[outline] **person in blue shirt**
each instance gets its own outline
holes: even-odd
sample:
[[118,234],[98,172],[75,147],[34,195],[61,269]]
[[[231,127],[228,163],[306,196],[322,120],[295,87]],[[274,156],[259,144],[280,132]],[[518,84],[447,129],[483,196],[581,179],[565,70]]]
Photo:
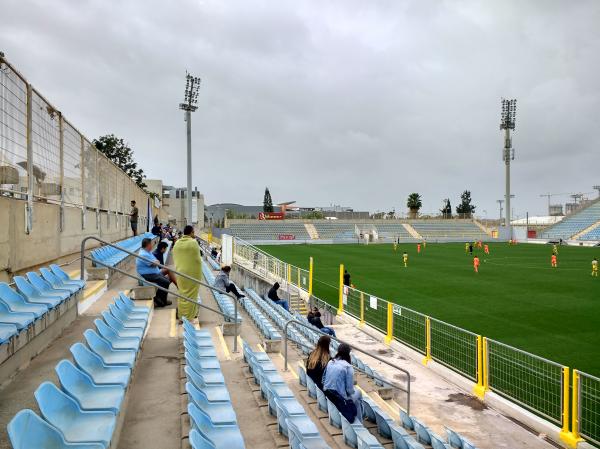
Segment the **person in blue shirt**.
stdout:
[[[140,276],[149,282],[158,285],[163,288],[168,289],[171,282],[166,274],[169,270],[158,268],[159,261],[152,253],[152,240],[148,238],[143,238],[141,246],[138,255],[145,259],[136,258],[136,270]],[[155,307],[162,307],[173,304],[167,299],[168,293],[165,291],[157,289],[154,301]]]
[[328,362],[323,379],[323,388],[325,396],[335,405],[338,410],[350,423],[354,422],[355,418],[362,423],[363,412],[361,400],[362,396],[359,390],[354,388],[354,370],[351,364],[351,360],[350,353],[351,349],[348,344],[344,343],[339,345],[337,354],[332,360]]

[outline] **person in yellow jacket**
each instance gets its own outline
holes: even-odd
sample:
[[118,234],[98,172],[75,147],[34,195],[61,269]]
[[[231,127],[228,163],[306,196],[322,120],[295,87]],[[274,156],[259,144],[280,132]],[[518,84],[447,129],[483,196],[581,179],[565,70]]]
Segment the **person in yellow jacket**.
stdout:
[[[182,237],[177,240],[173,248],[173,254],[176,272],[177,271],[196,279],[201,280],[202,275],[200,246],[195,238],[193,226],[187,225],[184,229]],[[180,294],[193,300],[199,301],[199,284],[178,274],[177,278],[178,288]],[[196,318],[198,311],[198,306],[191,302],[178,298],[178,315],[180,321],[184,317],[191,321]]]

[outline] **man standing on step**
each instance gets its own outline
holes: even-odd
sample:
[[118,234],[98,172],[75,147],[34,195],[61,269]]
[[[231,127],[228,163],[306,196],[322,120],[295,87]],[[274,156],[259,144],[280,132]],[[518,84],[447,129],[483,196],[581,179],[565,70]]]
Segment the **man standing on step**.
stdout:
[[[173,248],[173,254],[176,272],[177,271],[200,281],[202,274],[200,247],[195,238],[193,225],[186,225],[183,231],[183,235],[175,244]],[[199,301],[199,284],[185,277],[178,275],[177,280],[180,294],[194,301]],[[179,298],[178,301],[178,315],[181,323],[183,317],[191,321],[197,317],[198,311],[198,307],[196,303]]]
[[134,236],[137,236],[138,222],[139,211],[137,207],[136,206],[136,202],[137,201],[133,200],[131,201],[130,222],[131,228]]

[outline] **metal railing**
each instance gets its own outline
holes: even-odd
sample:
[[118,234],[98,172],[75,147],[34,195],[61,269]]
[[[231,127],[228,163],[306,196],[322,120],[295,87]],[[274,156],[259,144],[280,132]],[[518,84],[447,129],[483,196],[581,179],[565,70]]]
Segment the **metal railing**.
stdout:
[[[295,319],[287,321],[284,326],[283,331],[284,336],[283,340],[284,350],[284,370],[288,371],[288,326],[293,325],[301,326],[311,330],[328,336],[339,343],[344,343],[351,347],[354,350],[370,357],[384,364],[400,371],[406,375],[406,387],[403,387],[390,380],[381,377],[375,373],[371,374],[375,379],[386,385],[390,386],[406,393],[407,394],[406,413],[410,415],[411,381],[410,372],[403,368],[389,361],[370,352],[365,351],[358,347],[352,344],[314,329],[314,327]],[[296,342],[296,344],[312,349],[315,347]],[[357,367],[353,367],[354,369],[367,374],[366,371],[362,370]]]
[[572,425],[577,428],[579,434],[593,442],[597,445],[600,445],[600,378],[591,375],[583,372],[577,371],[574,381],[576,383],[577,407],[576,421]]
[[[228,319],[233,319],[234,325],[234,336],[238,335],[238,319],[239,315],[238,310],[238,299],[232,294],[208,284],[200,280],[159,263],[153,260],[140,256],[140,255],[103,240],[95,236],[88,236],[82,240],[80,257],[81,261],[81,269],[80,278],[85,281],[85,260],[92,261],[114,271],[143,283],[154,287],[169,294],[171,294],[182,300],[190,302],[200,307],[211,311]],[[111,266],[103,262],[85,255],[85,247],[88,240],[94,240],[116,249],[136,258],[143,260],[150,263],[154,263],[158,267],[168,269],[169,271],[189,280],[197,284],[208,288],[213,291],[231,297],[234,304],[234,315],[232,316],[219,310],[201,303],[194,299],[190,298],[151,282],[139,276],[134,275],[114,266]],[[238,352],[238,348],[237,337],[233,338],[233,352]]]

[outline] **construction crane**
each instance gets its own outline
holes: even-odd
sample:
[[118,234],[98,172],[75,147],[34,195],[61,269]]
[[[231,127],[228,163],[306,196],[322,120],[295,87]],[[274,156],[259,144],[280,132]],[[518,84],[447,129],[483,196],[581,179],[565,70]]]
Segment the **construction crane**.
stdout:
[[[581,200],[583,199],[585,195],[593,193],[594,192],[577,193],[573,193],[569,192],[567,193],[552,193],[540,194],[540,197],[547,197],[548,201],[548,214],[550,214],[551,198],[551,197],[556,196],[569,196],[574,199],[575,203],[577,203],[577,200]],[[600,189],[599,191],[599,196],[600,194]],[[595,190],[596,186],[594,186]]]

